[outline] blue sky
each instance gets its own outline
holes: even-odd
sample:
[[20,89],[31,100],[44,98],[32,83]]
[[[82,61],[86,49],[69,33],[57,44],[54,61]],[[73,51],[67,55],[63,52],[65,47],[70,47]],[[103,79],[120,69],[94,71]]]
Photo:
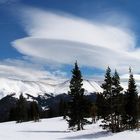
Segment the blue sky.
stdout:
[[[60,77],[65,77],[70,76],[70,71],[75,60],[78,60],[83,73],[86,77],[91,76],[99,76],[103,74],[106,67],[110,66],[114,71],[115,67],[121,74],[126,74],[130,65],[133,68],[135,73],[139,73],[140,61],[140,52],[139,48],[140,38],[139,40],[140,32],[140,1],[136,0],[130,1],[132,0],[44,0],[0,0],[0,45],[1,49],[0,54],[0,75],[6,77],[30,79],[34,79],[34,73],[37,74],[37,79]],[[33,75],[29,76],[32,71]],[[22,69],[25,72],[21,72]]]

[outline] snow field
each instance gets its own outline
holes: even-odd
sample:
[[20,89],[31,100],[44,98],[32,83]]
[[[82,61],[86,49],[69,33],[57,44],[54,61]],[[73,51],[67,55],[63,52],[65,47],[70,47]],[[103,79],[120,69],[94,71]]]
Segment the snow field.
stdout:
[[0,123],[0,140],[96,140],[94,139],[101,140],[139,140],[140,138],[140,131],[127,131],[119,133],[113,134],[111,132],[107,132],[100,127],[99,126],[99,122],[95,124],[84,126],[85,130],[75,132],[68,130],[68,125],[66,121],[61,118],[63,117],[57,117],[59,118],[43,119],[39,122],[32,122],[18,123],[12,122]]

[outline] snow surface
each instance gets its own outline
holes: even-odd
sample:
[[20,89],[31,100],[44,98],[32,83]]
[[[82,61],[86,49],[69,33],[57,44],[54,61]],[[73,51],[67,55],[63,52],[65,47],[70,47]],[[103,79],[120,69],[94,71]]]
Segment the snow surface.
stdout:
[[[20,93],[26,94],[27,93],[31,95],[36,97],[39,94],[50,93],[48,94],[53,93],[55,95],[61,94],[64,93],[68,93],[69,89],[69,80],[62,80],[56,81],[51,79],[40,81],[28,81],[4,78],[0,78],[0,98],[1,98],[7,95],[12,93],[16,93],[16,97],[17,97],[21,94]],[[84,80],[83,83],[83,88],[85,88],[85,90],[86,94],[96,92],[102,92],[102,88],[100,87],[98,83],[92,80]]]
[[86,125],[84,128],[86,129],[77,132],[73,132],[69,130],[68,131],[68,127],[67,122],[60,117],[57,118],[45,119],[44,119],[39,122],[32,122],[18,123],[12,122],[0,123],[0,139],[3,140],[93,140],[91,139],[96,140],[94,139],[101,140],[130,140],[134,139],[135,140],[139,140],[140,138],[140,131],[127,131],[119,133],[113,134],[113,133],[102,130],[102,128],[98,126],[99,124],[99,122],[95,124],[90,125]]

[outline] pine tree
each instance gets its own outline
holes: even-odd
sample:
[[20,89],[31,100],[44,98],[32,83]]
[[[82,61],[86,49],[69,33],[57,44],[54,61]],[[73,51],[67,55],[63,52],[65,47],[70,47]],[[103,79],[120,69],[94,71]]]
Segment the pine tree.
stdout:
[[112,131],[113,132],[114,132],[114,128],[113,115],[112,96],[113,98],[112,94],[113,96],[112,91],[112,82],[111,69],[108,67],[106,71],[104,82],[102,85],[103,91],[103,96],[104,100],[103,100],[104,102],[102,106],[102,107],[104,111],[103,116],[102,115],[103,120],[102,123],[104,124],[100,125],[104,128],[102,129],[108,129]]
[[77,131],[78,130],[84,129],[83,128],[84,123],[85,125],[86,119],[84,119],[87,110],[86,101],[84,97],[84,89],[82,88],[83,84],[82,81],[83,83],[82,75],[77,63],[76,61],[74,69],[72,71],[72,77],[70,83],[70,90],[68,94],[69,94],[71,99],[69,103],[68,104],[68,112],[67,114],[68,118],[67,120],[69,124],[69,128],[70,128],[74,129],[76,126]]
[[104,82],[102,85],[102,87],[104,91],[103,90],[103,95],[105,99],[109,99],[111,95],[112,89],[112,81],[111,70],[109,66],[106,71]]
[[33,101],[32,101],[30,106],[32,107],[30,107],[31,119],[34,120],[35,122],[39,121],[39,108],[37,102]]
[[104,98],[102,93],[97,93],[96,97],[97,95],[96,100],[97,114],[97,118],[98,120],[105,117],[106,115],[106,110],[104,104],[105,106],[105,98]]
[[17,103],[17,110],[16,108],[17,114],[17,123],[27,121],[28,119],[28,115],[27,102],[25,98],[24,99],[22,92],[19,97],[19,99]]
[[130,74],[128,84],[128,88],[126,94],[126,104],[125,108],[126,114],[126,121],[125,121],[127,124],[127,129],[134,129],[138,127],[138,93],[136,87],[135,80],[132,73],[131,68],[130,67],[129,72]]
[[64,114],[64,109],[65,101],[61,98],[59,102],[59,116],[63,116]]
[[120,84],[120,79],[119,75],[115,69],[115,72],[112,78],[112,107],[113,119],[114,123],[113,121],[114,127],[114,132],[118,132],[122,131],[122,126],[121,126],[122,124],[121,119],[122,121],[122,116],[124,111],[123,104],[124,104],[123,99],[123,92],[122,94],[123,89]]
[[122,123],[122,119],[124,111],[124,97],[122,93],[123,89],[120,84],[120,79],[119,75],[116,70],[113,76],[111,74],[111,69],[108,67],[106,71],[104,83],[102,85],[103,91],[103,95],[104,99],[102,99],[103,104],[102,107],[103,112],[102,114],[103,122],[104,124],[102,125],[104,129],[107,129],[112,131],[113,133],[122,131],[123,130]]
[[63,101],[65,100],[61,98],[59,104],[59,116],[63,116],[64,119],[66,119],[67,106],[67,102],[65,101]]

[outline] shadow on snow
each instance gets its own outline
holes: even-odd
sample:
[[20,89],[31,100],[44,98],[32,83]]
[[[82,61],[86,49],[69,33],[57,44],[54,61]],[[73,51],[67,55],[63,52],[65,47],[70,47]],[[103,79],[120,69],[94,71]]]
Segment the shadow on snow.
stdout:
[[75,136],[67,137],[61,139],[91,139],[96,138],[107,137],[113,135],[112,133],[104,131],[100,131],[102,132],[91,133],[93,134],[87,134]]
[[19,132],[32,133],[68,133],[70,131],[47,131],[35,130],[36,131],[32,130],[34,131],[28,130],[30,131],[17,131]]

